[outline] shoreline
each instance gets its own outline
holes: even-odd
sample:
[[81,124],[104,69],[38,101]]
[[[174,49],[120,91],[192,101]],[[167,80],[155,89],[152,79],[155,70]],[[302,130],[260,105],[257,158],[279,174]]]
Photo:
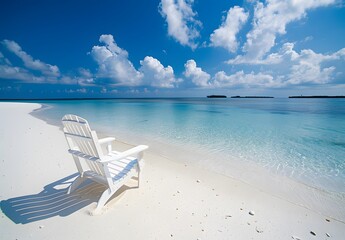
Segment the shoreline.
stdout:
[[[272,172],[255,163],[245,162],[238,163],[235,159],[228,161],[226,165],[222,161],[222,166],[216,164],[211,168],[208,163],[223,157],[221,154],[215,155],[203,152],[189,151],[174,145],[160,142],[161,143],[155,144],[156,148],[151,150],[155,154],[182,165],[188,164],[200,168],[213,174],[219,175],[242,183],[274,197],[310,210],[321,215],[327,216],[335,220],[345,223],[345,208],[344,193],[330,191],[310,185],[287,176]],[[127,139],[123,143],[135,142],[139,145],[140,141],[127,134]],[[194,161],[200,157],[204,157],[203,161]],[[121,141],[126,137],[120,136]],[[144,137],[141,142],[145,142]],[[103,133],[105,137],[107,135]]]
[[[94,207],[98,194],[94,192],[89,193],[91,199],[88,204],[76,207],[69,212],[59,212],[52,216],[44,216],[39,220],[20,224],[16,224],[2,212],[1,217],[0,230],[6,239],[30,237],[36,239],[54,239],[97,238],[100,227],[107,230],[104,239],[113,239],[115,232],[119,238],[136,239],[165,239],[169,238],[182,239],[228,239],[232,237],[236,239],[305,239],[311,237],[311,231],[326,239],[326,232],[333,239],[341,239],[345,234],[345,224],[336,220],[271,195],[236,179],[213,173],[195,165],[176,162],[148,150],[144,155],[146,163],[143,172],[143,180],[139,189],[129,190],[122,196],[111,200],[107,205],[107,210],[103,215],[94,217],[88,216],[87,212]],[[42,196],[51,184],[77,172],[72,159],[68,154],[64,137],[58,126],[52,126],[29,114],[37,104],[0,104],[0,108],[5,117],[1,122],[0,132],[6,136],[6,141],[2,140],[1,162],[1,207],[10,200],[31,196]],[[121,150],[128,148],[128,144],[117,141],[114,147]],[[14,151],[18,145],[21,151]],[[17,165],[18,158],[22,164]],[[45,164],[48,158],[50,164]],[[250,216],[250,211],[256,213]],[[63,227],[63,232],[59,231]]]
[[[154,136],[143,136],[135,134],[131,132],[124,132],[120,130],[116,130],[111,136],[116,137],[117,140],[128,145],[138,145],[144,143],[150,146],[150,151],[156,155],[165,158],[182,165],[189,164],[201,168],[214,174],[218,174],[241,182],[268,194],[305,208],[315,212],[332,218],[345,224],[345,197],[345,193],[332,191],[308,184],[300,180],[274,172],[270,169],[265,169],[260,165],[253,162],[241,161],[232,156],[210,153],[193,145],[192,149],[187,149],[175,143],[155,139]],[[61,128],[60,123],[44,116],[44,110],[50,105],[43,106],[32,113],[33,116],[43,120],[47,123]],[[90,122],[91,127],[96,128],[99,135],[104,136],[109,136],[109,129],[103,128],[97,123]],[[222,161],[221,164],[209,164],[220,159],[224,159],[225,156],[229,161]],[[35,115],[35,113],[42,111],[42,114]]]

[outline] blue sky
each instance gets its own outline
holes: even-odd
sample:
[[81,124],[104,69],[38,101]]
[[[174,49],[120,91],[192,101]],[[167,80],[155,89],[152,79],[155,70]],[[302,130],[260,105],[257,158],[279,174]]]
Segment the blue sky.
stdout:
[[343,1],[337,0],[234,1],[222,0],[176,0],[146,1],[128,0],[124,1],[98,0],[70,1],[60,0],[36,1],[1,0],[0,17],[0,98],[76,98],[91,97],[173,97],[204,96],[210,94],[241,95],[267,95],[278,96],[319,94],[324,95],[345,95],[345,6]]

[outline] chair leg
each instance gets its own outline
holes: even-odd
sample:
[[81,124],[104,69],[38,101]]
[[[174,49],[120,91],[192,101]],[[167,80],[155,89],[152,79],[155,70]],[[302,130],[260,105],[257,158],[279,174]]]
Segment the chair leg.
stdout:
[[108,189],[104,191],[100,198],[98,202],[95,211],[94,209],[94,213],[99,213],[102,208],[103,208],[106,203],[115,192],[111,191],[111,190],[109,187]]
[[73,182],[68,189],[68,192],[67,193],[69,194],[76,190],[78,186],[79,187],[81,185],[86,178],[82,177],[79,175]]

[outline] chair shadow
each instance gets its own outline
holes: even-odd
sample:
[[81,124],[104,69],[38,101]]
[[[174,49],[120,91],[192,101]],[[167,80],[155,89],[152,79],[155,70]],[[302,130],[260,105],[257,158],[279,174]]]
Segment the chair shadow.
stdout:
[[57,216],[67,216],[85,207],[93,202],[97,202],[100,196],[105,189],[104,186],[91,181],[87,181],[74,192],[71,194],[67,194],[68,187],[73,181],[78,174],[76,173],[52,183],[44,187],[44,190],[37,194],[17,197],[1,201],[0,206],[4,214],[16,224],[25,224]]

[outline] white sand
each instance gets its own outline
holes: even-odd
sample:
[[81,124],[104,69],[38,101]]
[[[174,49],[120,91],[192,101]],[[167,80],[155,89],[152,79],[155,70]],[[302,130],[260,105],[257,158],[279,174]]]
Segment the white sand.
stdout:
[[[0,198],[1,202],[0,239],[165,239],[345,239],[345,224],[336,220],[268,194],[240,181],[204,170],[190,164],[186,165],[172,161],[156,154],[149,149],[145,154],[145,165],[140,189],[131,189],[109,201],[105,214],[98,216],[91,216],[87,213],[94,208],[102,187],[96,184],[87,185],[77,193],[71,196],[65,193],[68,184],[53,184],[77,172],[72,158],[67,152],[67,146],[61,130],[29,115],[32,110],[41,107],[37,104],[0,103],[0,142]],[[130,146],[117,141],[116,148],[125,149]],[[254,211],[255,215],[251,216],[248,211]],[[311,235],[310,231],[314,232],[316,236]]]

